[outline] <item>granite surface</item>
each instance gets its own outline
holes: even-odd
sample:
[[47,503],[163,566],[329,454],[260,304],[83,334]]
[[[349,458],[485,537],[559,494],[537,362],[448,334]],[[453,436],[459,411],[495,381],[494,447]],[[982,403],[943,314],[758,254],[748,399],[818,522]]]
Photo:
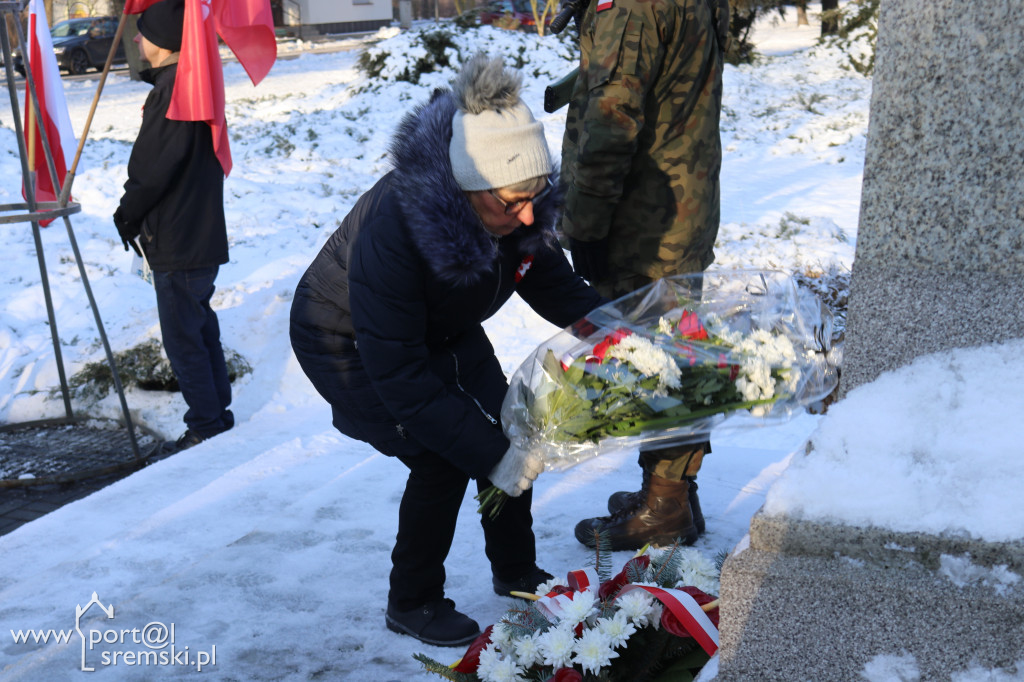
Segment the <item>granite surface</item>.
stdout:
[[859,225],[848,316],[841,395],[887,370],[902,366],[919,355],[954,347],[980,345],[1024,336],[1024,160],[1024,57],[1019,38],[1024,30],[1024,4],[1016,0],[984,0],[968,3],[957,0],[886,0],[881,9]]

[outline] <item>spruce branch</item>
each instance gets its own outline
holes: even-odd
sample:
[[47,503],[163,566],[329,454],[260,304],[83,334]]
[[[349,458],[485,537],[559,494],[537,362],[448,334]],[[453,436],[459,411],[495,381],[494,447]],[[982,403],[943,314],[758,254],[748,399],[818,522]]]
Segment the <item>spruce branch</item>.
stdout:
[[600,580],[603,582],[607,580],[611,577],[611,541],[609,532],[605,529],[600,529],[594,528],[592,530],[594,542],[593,544],[594,552],[594,566]]
[[439,662],[423,654],[413,654],[413,658],[421,663],[426,671],[452,681],[453,682],[477,682],[478,678],[475,674],[463,673],[456,671],[449,666]]

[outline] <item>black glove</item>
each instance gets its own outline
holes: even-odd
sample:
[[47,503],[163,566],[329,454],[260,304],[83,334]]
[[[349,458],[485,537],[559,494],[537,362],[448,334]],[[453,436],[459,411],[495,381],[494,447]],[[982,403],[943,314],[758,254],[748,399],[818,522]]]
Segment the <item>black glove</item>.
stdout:
[[608,279],[608,239],[604,238],[594,241],[586,242],[570,237],[570,250],[572,257],[575,272],[592,284]]
[[122,239],[124,250],[128,251],[130,246],[141,258],[142,254],[134,240],[141,232],[139,223],[129,223],[123,216],[120,206],[115,212],[113,216],[113,221]]

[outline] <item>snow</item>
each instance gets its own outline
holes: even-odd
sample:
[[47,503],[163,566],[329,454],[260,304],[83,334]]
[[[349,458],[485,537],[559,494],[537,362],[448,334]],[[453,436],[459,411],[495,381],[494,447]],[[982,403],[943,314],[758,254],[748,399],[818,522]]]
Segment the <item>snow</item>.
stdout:
[[1024,340],[920,357],[907,366],[883,374],[872,383],[855,388],[831,408],[811,437],[810,454],[798,454],[768,495],[764,511],[808,518],[877,526],[898,531],[958,534],[991,541],[1015,541],[1024,536],[1024,509],[1019,502],[1018,482],[1024,469],[1019,447],[1024,438],[1024,422],[1020,418],[1019,387],[1024,380]]
[[[297,367],[287,340],[287,317],[294,285],[336,224],[387,167],[386,146],[401,115],[452,77],[450,69],[411,82],[368,83],[356,68],[360,48],[374,44],[405,64],[419,52],[411,33],[388,29],[371,38],[339,40],[334,52],[290,46],[261,85],[253,87],[237,62],[224,65],[234,170],[224,185],[232,261],[221,269],[215,298],[225,346],[241,353],[255,370],[234,384],[236,428],[0,537],[0,676],[7,680],[77,680],[85,641],[74,634],[66,643],[16,642],[16,631],[74,628],[77,608],[96,601],[115,610],[111,621],[95,605],[81,618],[82,632],[111,637],[87,650],[88,662],[113,679],[176,678],[196,673],[187,665],[104,664],[101,653],[158,650],[136,641],[149,624],[174,624],[174,645],[194,657],[217,655],[202,673],[224,680],[429,680],[413,653],[453,662],[462,651],[430,647],[384,629],[389,560],[405,473],[401,464],[334,431],[329,410]],[[786,424],[716,436],[698,482],[709,531],[695,546],[713,559],[742,543],[752,515],[768,500],[769,509],[819,518],[998,539],[1024,536],[1024,511],[1007,503],[1023,466],[1011,448],[1023,435],[1012,411],[1021,375],[1020,342],[926,358],[854,391],[824,417],[802,414]],[[756,65],[726,69],[723,122],[722,227],[712,268],[763,267],[810,273],[849,272],[854,255],[871,81],[847,70],[839,53],[812,45],[818,27],[799,27],[791,9],[785,21],[760,24],[755,35],[765,57]],[[111,345],[123,350],[160,335],[150,286],[135,276],[111,222],[148,87],[120,72],[108,79],[72,193],[83,209],[71,219]],[[0,280],[0,421],[11,423],[63,415],[31,230],[22,222],[0,230],[0,248],[8,255]],[[569,531],[579,519],[602,513],[609,493],[639,484],[635,454],[622,451],[537,480],[534,508],[540,564],[557,575],[593,561]],[[60,220],[41,232],[68,374],[104,357],[66,233]],[[477,47],[524,60],[525,98],[544,125],[551,148],[559,149],[565,112],[542,113],[543,86],[572,68],[572,49],[560,39],[484,29],[457,38],[464,55]],[[473,499],[466,497],[448,566],[447,594],[483,626],[500,616],[510,603],[492,592]],[[556,331],[516,300],[486,325],[509,376],[534,347]],[[126,394],[134,419],[170,438],[184,430],[180,395],[132,390]],[[20,203],[18,152],[8,116],[0,140],[0,204]],[[952,585],[977,582],[1010,588],[1019,576],[996,569],[984,572],[953,556],[943,564]],[[97,80],[64,83],[75,130],[84,124]],[[907,658],[864,662],[871,679],[915,679],[916,662]],[[120,417],[116,396],[75,407],[95,416]],[[867,484],[878,502],[865,509],[855,506]],[[1004,679],[982,668],[957,680]],[[814,455],[802,454],[809,437]]]

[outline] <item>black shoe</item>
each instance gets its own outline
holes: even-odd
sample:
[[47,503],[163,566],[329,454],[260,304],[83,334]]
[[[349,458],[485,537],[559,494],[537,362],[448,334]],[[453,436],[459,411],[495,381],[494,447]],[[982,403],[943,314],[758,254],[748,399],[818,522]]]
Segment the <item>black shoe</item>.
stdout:
[[398,611],[389,606],[385,616],[387,628],[397,633],[411,636],[427,644],[437,646],[465,646],[474,641],[481,633],[478,624],[471,618],[455,610],[455,603],[449,599],[442,599],[408,611]]
[[538,586],[547,581],[553,579],[553,576],[540,568],[534,566],[528,573],[517,579],[505,581],[500,579],[496,576],[492,576],[492,581],[494,592],[500,596],[510,596],[513,591],[533,594]]
[[165,441],[160,447],[159,454],[164,455],[170,455],[180,452],[196,445],[206,440],[190,429],[188,429],[175,441]]

